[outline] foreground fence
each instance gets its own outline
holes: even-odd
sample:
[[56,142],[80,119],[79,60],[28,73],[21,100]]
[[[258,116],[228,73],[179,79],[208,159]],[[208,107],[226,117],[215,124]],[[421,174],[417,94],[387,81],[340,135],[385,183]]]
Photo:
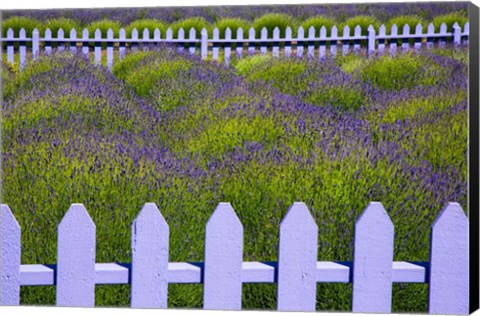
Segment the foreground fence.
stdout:
[[118,54],[120,59],[124,57],[127,51],[138,51],[140,45],[143,51],[156,44],[165,43],[177,44],[182,51],[186,46],[191,54],[196,54],[199,48],[201,59],[208,59],[210,51],[212,60],[219,60],[220,49],[223,49],[223,60],[227,65],[230,61],[233,48],[237,58],[242,58],[245,54],[252,55],[256,53],[265,54],[270,48],[273,56],[280,56],[280,51],[287,58],[293,55],[303,58],[305,49],[308,58],[314,58],[316,54],[320,59],[337,55],[337,46],[344,55],[350,52],[359,53],[366,42],[366,52],[369,56],[374,53],[383,54],[388,50],[393,57],[397,51],[397,46],[401,46],[402,52],[410,51],[413,40],[413,50],[418,50],[423,46],[431,49],[436,42],[442,48],[448,40],[457,45],[468,43],[469,29],[468,21],[462,29],[456,22],[453,26],[452,32],[447,32],[447,27],[444,22],[437,33],[432,23],[424,34],[422,25],[418,24],[413,33],[409,25],[404,25],[401,35],[396,25],[392,26],[388,34],[385,25],[380,26],[378,35],[372,25],[367,29],[367,35],[362,35],[362,30],[360,26],[355,27],[352,35],[349,27],[345,26],[341,35],[337,27],[333,26],[327,37],[327,30],[324,26],[319,30],[312,28],[305,30],[301,27],[297,30],[296,37],[292,36],[292,30],[289,26],[285,32],[285,36],[281,38],[279,28],[274,28],[273,37],[268,38],[268,32],[266,28],[261,29],[260,39],[256,37],[255,29],[248,30],[248,36],[240,27],[234,37],[229,27],[225,32],[224,38],[220,38],[220,31],[215,27],[211,38],[204,28],[199,39],[194,28],[190,30],[187,38],[184,29],[180,29],[174,39],[173,32],[169,27],[164,37],[157,28],[154,32],[152,39],[148,29],[143,30],[142,38],[139,38],[139,32],[134,29],[130,38],[126,38],[126,33],[124,29],[120,30],[118,38],[114,38],[113,30],[108,30],[106,38],[102,38],[101,31],[97,29],[92,39],[87,29],[84,29],[80,38],[75,29],[71,30],[69,36],[65,36],[64,31],[60,29],[56,37],[52,37],[52,32],[48,28],[45,33],[42,38],[36,28],[29,38],[23,28],[20,32],[19,37],[15,37],[12,29],[7,30],[7,38],[0,38],[0,42],[6,42],[7,50],[7,59],[10,63],[14,64],[14,49],[17,44],[19,48],[19,60],[21,69],[25,66],[27,55],[27,43],[31,43],[33,60],[39,55],[41,43],[45,54],[52,53],[52,46],[57,46],[58,51],[69,50],[74,53],[80,51],[87,56],[90,52],[89,43],[93,43],[95,63],[102,63],[102,44],[106,46],[106,59],[107,67],[112,68],[114,60],[114,48],[118,46]]
[[90,307],[95,305],[95,284],[131,284],[131,306],[139,308],[167,308],[168,283],[204,283],[204,309],[241,310],[242,283],[277,283],[277,308],[282,311],[314,311],[316,304],[316,284],[325,282],[332,283],[353,283],[352,312],[391,313],[392,283],[429,283],[429,312],[436,314],[469,314],[469,227],[467,218],[459,203],[449,203],[432,225],[430,257],[430,262],[393,262],[394,227],[382,204],[373,201],[366,208],[355,224],[353,262],[317,262],[318,228],[304,203],[293,203],[280,225],[278,262],[243,262],[243,227],[229,203],[220,203],[206,225],[204,263],[169,262],[169,228],[155,204],[147,203],[132,224],[132,260],[130,264],[114,263],[96,263],[95,258],[96,249],[95,226],[82,204],[72,204],[58,228],[58,253],[56,265],[20,264],[21,250],[21,233],[19,225],[7,205],[1,205],[0,240],[1,249],[0,258],[0,305],[20,305],[19,286],[56,285],[56,305]]

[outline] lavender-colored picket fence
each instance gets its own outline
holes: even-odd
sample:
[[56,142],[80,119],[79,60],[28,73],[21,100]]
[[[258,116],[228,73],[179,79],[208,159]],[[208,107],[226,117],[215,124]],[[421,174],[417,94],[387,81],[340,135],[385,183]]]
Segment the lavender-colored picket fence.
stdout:
[[[324,26],[319,30],[311,27],[307,30],[299,27],[295,38],[290,27],[286,28],[285,37],[280,37],[280,28],[274,28],[272,37],[268,37],[268,32],[266,28],[261,29],[260,39],[256,37],[256,33],[254,27],[248,30],[238,29],[234,38],[230,29],[226,29],[224,38],[220,38],[220,31],[215,27],[211,38],[204,28],[198,38],[195,29],[190,29],[187,37],[183,28],[179,30],[176,39],[170,27],[164,36],[157,28],[154,32],[152,39],[148,29],[144,29],[141,39],[137,28],[132,31],[131,38],[127,38],[125,29],[120,29],[118,38],[114,38],[114,32],[110,29],[107,33],[106,38],[102,38],[101,30],[96,29],[93,39],[85,28],[79,37],[76,30],[71,30],[68,37],[61,28],[58,32],[57,37],[53,37],[50,29],[46,30],[42,38],[36,28],[29,38],[24,29],[20,30],[19,37],[15,37],[12,29],[7,30],[7,38],[0,38],[0,42],[7,42],[7,61],[14,64],[15,42],[19,45],[19,60],[21,69],[25,66],[27,59],[27,42],[32,44],[32,58],[36,59],[40,52],[43,45],[43,53],[48,54],[52,52],[52,43],[60,51],[81,52],[87,56],[90,52],[89,43],[94,43],[94,59],[97,64],[102,63],[102,44],[107,44],[106,53],[107,68],[113,67],[115,47],[118,49],[118,58],[123,58],[128,51],[136,52],[140,45],[144,51],[157,44],[164,43],[176,44],[182,50],[187,46],[190,53],[196,54],[198,49],[202,59],[207,59],[210,55],[213,60],[219,60],[220,49],[223,49],[223,61],[229,65],[232,53],[232,46],[235,46],[235,57],[240,58],[246,55],[252,55],[256,53],[265,54],[271,48],[272,55],[278,57],[282,51],[282,56],[289,58],[294,54],[298,57],[303,57],[305,47],[307,57],[312,59],[316,56],[321,59],[336,55],[338,46],[344,55],[350,52],[360,53],[365,41],[368,56],[374,53],[383,54],[387,51],[393,56],[396,52],[399,44],[403,53],[412,49],[410,42],[413,39],[413,50],[417,51],[424,45],[430,50],[436,41],[441,48],[446,45],[447,39],[458,45],[468,43],[469,31],[468,21],[462,29],[456,22],[453,26],[451,32],[447,32],[447,27],[444,22],[436,33],[433,23],[429,25],[425,34],[422,27],[419,23],[413,33],[408,24],[404,26],[400,35],[397,25],[393,25],[387,34],[387,29],[384,24],[379,28],[378,35],[372,25],[367,29],[367,35],[362,35],[362,30],[360,26],[356,26],[352,31],[347,25],[341,31],[334,25],[327,36],[327,30]],[[351,51],[351,41],[354,45]]]
[[154,203],[147,203],[134,221],[132,227],[132,263],[96,263],[95,225],[82,204],[72,204],[58,227],[58,245],[57,264],[21,264],[21,230],[8,205],[1,204],[0,241],[0,305],[20,305],[20,286],[56,285],[56,302],[58,306],[73,306],[92,307],[95,303],[94,290],[96,284],[131,284],[131,306],[137,308],[167,308],[168,283],[204,283],[204,309],[240,310],[242,305],[242,283],[277,283],[277,308],[281,311],[316,311],[316,283],[353,283],[352,311],[368,313],[391,313],[392,283],[429,283],[429,312],[433,314],[469,314],[469,220],[458,203],[449,203],[438,216],[431,228],[430,262],[405,262],[393,261],[394,226],[381,203],[371,201],[355,224],[353,262],[317,262],[318,238],[323,238],[306,205],[298,202],[292,205],[280,225],[278,262],[243,262],[243,228],[230,203],[220,203],[209,220],[206,227],[204,263],[169,262],[169,226]]

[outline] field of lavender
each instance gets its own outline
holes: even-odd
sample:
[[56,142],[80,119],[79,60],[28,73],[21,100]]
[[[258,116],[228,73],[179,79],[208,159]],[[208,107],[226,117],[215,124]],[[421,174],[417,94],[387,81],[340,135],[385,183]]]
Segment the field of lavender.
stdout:
[[[219,201],[231,202],[244,227],[244,261],[277,261],[279,223],[294,201],[306,202],[319,228],[319,260],[351,261],[353,256],[353,231],[355,220],[370,201],[381,201],[395,225],[395,261],[428,261],[430,226],[447,201],[458,201],[467,212],[467,47],[438,49],[389,57],[338,56],[335,60],[277,59],[261,55],[235,61],[228,67],[164,47],[157,51],[130,54],[110,71],[80,56],[62,55],[42,57],[19,74],[3,64],[3,123],[2,127],[3,203],[8,203],[22,227],[22,263],[56,263],[56,227],[72,202],[83,203],[97,226],[97,262],[130,262],[130,225],[146,201],[156,203],[170,226],[171,261],[203,261],[204,226]],[[427,284],[394,284],[392,312],[427,310]],[[351,310],[351,284],[318,284],[317,310]],[[276,284],[245,284],[243,288],[243,309],[274,309],[276,305]],[[169,307],[202,307],[202,285],[169,285]],[[96,286],[96,304],[103,306],[124,306],[129,304],[129,290],[127,285]],[[22,304],[55,304],[55,287],[24,287],[21,291]]]

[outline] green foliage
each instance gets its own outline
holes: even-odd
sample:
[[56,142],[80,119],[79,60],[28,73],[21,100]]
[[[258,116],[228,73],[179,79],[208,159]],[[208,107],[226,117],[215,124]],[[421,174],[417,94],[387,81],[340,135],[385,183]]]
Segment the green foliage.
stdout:
[[119,31],[121,27],[121,26],[120,22],[107,19],[103,19],[101,20],[95,21],[89,24],[88,24],[86,28],[88,29],[90,38],[93,38],[96,31],[98,28],[101,32],[102,38],[106,38],[108,29],[112,29],[114,36],[114,37],[118,38]]
[[468,22],[468,18],[466,12],[460,11],[459,12],[455,12],[450,14],[443,15],[435,17],[432,22],[435,27],[435,31],[438,32],[440,29],[441,24],[444,23],[447,25],[447,32],[450,32],[454,29],[452,28],[454,23],[457,22],[462,29],[466,22]]
[[298,23],[290,16],[286,14],[274,13],[270,13],[262,16],[254,20],[253,25],[256,32],[256,38],[260,38],[261,32],[264,26],[267,30],[268,37],[272,37],[274,28],[278,27],[280,31],[280,37],[284,37],[286,28],[289,27],[292,29],[292,36],[295,36],[297,29]]
[[139,36],[139,38],[143,38],[143,33],[144,29],[148,29],[149,31],[150,38],[153,38],[154,33],[155,29],[159,29],[162,38],[165,38],[166,31],[167,29],[166,25],[162,21],[155,19],[142,19],[140,20],[136,20],[129,24],[125,29],[127,38],[131,38],[131,36],[132,30],[136,28],[138,32]]
[[393,25],[396,25],[398,30],[398,34],[403,34],[403,29],[404,25],[408,24],[410,28],[410,34],[414,34],[417,25],[420,24],[422,25],[422,31],[425,31],[427,28],[427,23],[425,20],[418,16],[414,15],[402,15],[404,16],[399,16],[389,19],[387,23],[386,22],[387,33],[389,33]]
[[381,23],[375,18],[371,16],[365,16],[359,15],[361,16],[356,16],[346,20],[339,30],[339,34],[343,34],[343,29],[345,25],[349,26],[350,30],[350,35],[353,35],[355,29],[357,25],[360,25],[361,29],[361,35],[365,36],[366,35],[368,34],[368,28],[371,24],[373,26],[377,33]]
[[338,53],[335,57],[335,62],[342,70],[343,71],[350,74],[354,73],[357,69],[361,68],[365,63],[365,58],[360,55],[354,54],[349,54],[343,55]]
[[347,111],[355,111],[359,109],[363,106],[365,106],[366,100],[364,92],[357,90],[347,86],[323,86],[313,91],[304,99],[308,102],[312,104],[317,105],[324,106],[328,104],[336,108],[341,109]]
[[192,28],[194,28],[196,32],[196,37],[198,40],[201,36],[201,32],[204,27],[207,30],[208,34],[211,34],[212,27],[210,23],[206,19],[202,17],[193,17],[177,21],[170,25],[171,30],[172,29],[174,38],[178,38],[178,31],[183,27],[185,38],[189,38],[189,33]]
[[65,38],[69,38],[70,36],[70,31],[71,29],[75,29],[77,33],[77,37],[82,32],[80,24],[78,21],[66,18],[58,18],[54,19],[46,20],[45,25],[45,29],[50,29],[52,33],[52,37],[57,37],[58,31],[60,28],[63,29]]
[[254,55],[249,57],[241,59],[236,62],[234,66],[238,74],[243,76],[247,76],[253,72],[253,71],[267,62],[272,59],[271,55]]
[[121,60],[113,64],[112,72],[117,78],[125,80],[125,79],[139,67],[140,67],[147,57],[152,56],[155,52],[145,52],[141,51],[134,54],[128,54]]
[[313,26],[315,28],[315,32],[316,36],[319,36],[321,27],[325,26],[327,32],[327,36],[330,36],[331,32],[331,28],[336,24],[334,20],[330,18],[323,16],[316,16],[308,19],[301,24],[301,25],[304,29],[305,33],[308,34],[308,32],[309,28]]
[[14,36],[17,37],[19,36],[19,33],[22,28],[25,29],[27,37],[31,37],[34,29],[37,28],[42,35],[45,28],[44,24],[40,21],[36,19],[27,17],[18,16],[14,16],[7,19],[2,22],[2,29],[3,37],[6,37],[8,29],[12,29],[14,32]]
[[250,27],[250,23],[247,21],[243,19],[239,18],[226,18],[216,21],[213,28],[219,28],[219,34],[220,38],[225,38],[225,29],[230,28],[232,36],[232,40],[237,38],[237,31],[240,27],[243,31],[243,34],[244,38],[247,38]]
[[378,87],[389,90],[399,90],[405,88],[410,89],[419,85],[430,85],[446,79],[444,75],[442,77],[441,68],[439,65],[432,63],[426,63],[426,61],[416,57],[411,53],[394,56],[396,57],[384,56],[372,59],[366,63],[361,67],[360,72],[362,80],[371,82]]

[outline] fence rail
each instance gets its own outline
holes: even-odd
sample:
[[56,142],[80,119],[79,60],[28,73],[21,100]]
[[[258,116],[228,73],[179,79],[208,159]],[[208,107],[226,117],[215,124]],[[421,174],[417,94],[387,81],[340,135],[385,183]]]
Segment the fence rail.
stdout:
[[0,218],[0,305],[20,305],[20,286],[56,285],[56,305],[61,306],[93,307],[95,303],[95,284],[131,284],[131,306],[145,308],[167,308],[168,283],[204,283],[204,309],[240,310],[243,283],[277,283],[277,309],[283,311],[314,311],[316,304],[316,283],[353,283],[352,302],[352,312],[391,313],[392,283],[429,283],[429,312],[435,314],[469,314],[469,228],[468,219],[458,203],[449,203],[438,216],[431,228],[430,262],[393,262],[393,249],[394,227],[381,203],[371,201],[355,224],[353,262],[317,261],[318,237],[318,228],[305,204],[296,202],[292,205],[280,225],[278,262],[243,262],[243,227],[229,203],[220,203],[207,223],[206,229],[204,262],[197,263],[179,262],[169,262],[169,227],[154,203],[146,203],[132,225],[132,263],[96,263],[95,256],[96,250],[95,225],[82,204],[72,204],[58,227],[58,241],[57,264],[21,264],[21,230],[8,205],[2,204]]
[[224,63],[229,64],[234,47],[236,58],[242,58],[245,54],[252,55],[259,50],[260,54],[266,54],[269,48],[274,56],[279,56],[281,51],[286,58],[293,56],[303,57],[305,48],[308,58],[314,58],[316,54],[320,60],[337,54],[337,46],[341,48],[344,55],[351,51],[359,53],[364,46],[368,56],[374,53],[383,54],[388,50],[391,56],[396,54],[398,44],[404,52],[409,51],[411,47],[410,41],[414,41],[413,48],[417,52],[423,45],[429,49],[433,48],[435,39],[440,47],[445,46],[448,38],[456,45],[468,44],[469,30],[468,21],[462,29],[456,22],[453,26],[451,32],[447,32],[447,25],[443,23],[436,34],[434,24],[429,24],[424,34],[422,25],[418,24],[413,33],[409,25],[404,25],[401,35],[396,24],[391,27],[388,34],[385,25],[380,26],[378,33],[371,25],[368,29],[366,35],[362,35],[362,29],[358,24],[353,30],[353,34],[348,26],[343,27],[343,33],[339,34],[339,29],[335,26],[331,27],[329,37],[325,26],[318,30],[312,27],[305,31],[301,26],[294,37],[291,27],[286,28],[284,37],[280,37],[280,29],[275,27],[270,38],[266,28],[262,29],[258,39],[254,28],[250,28],[247,35],[242,28],[237,29],[235,39],[230,28],[226,29],[224,38],[220,38],[220,31],[215,27],[210,38],[205,28],[198,37],[194,28],[189,31],[188,38],[184,29],[180,29],[175,39],[173,32],[170,28],[166,31],[165,38],[157,28],[153,33],[152,39],[148,29],[144,29],[141,39],[137,28],[132,31],[131,38],[127,38],[125,29],[120,29],[118,38],[114,38],[114,33],[110,28],[107,32],[107,38],[102,38],[101,31],[97,29],[91,39],[88,29],[84,29],[79,38],[76,30],[72,29],[67,37],[62,29],[59,30],[56,38],[52,37],[51,29],[47,29],[42,38],[36,28],[28,38],[25,29],[20,30],[19,37],[15,37],[12,29],[7,30],[7,38],[0,38],[0,42],[7,43],[7,62],[14,63],[15,42],[19,46],[20,69],[24,68],[27,57],[27,43],[31,43],[32,49],[32,58],[36,59],[40,52],[40,42],[44,48],[44,54],[52,54],[52,45],[57,44],[59,52],[67,49],[72,52],[80,51],[87,56],[90,52],[89,43],[93,43],[96,64],[100,64],[102,60],[102,44],[107,44],[106,53],[108,67],[112,68],[114,57],[114,47],[118,47],[119,59],[123,58],[127,51],[127,47],[134,52],[138,50],[140,44],[145,51],[149,49],[148,45],[164,43],[177,44],[182,51],[186,45],[190,53],[197,54],[197,45],[202,59],[207,59],[210,54],[213,60],[219,60],[220,49],[223,49]]

